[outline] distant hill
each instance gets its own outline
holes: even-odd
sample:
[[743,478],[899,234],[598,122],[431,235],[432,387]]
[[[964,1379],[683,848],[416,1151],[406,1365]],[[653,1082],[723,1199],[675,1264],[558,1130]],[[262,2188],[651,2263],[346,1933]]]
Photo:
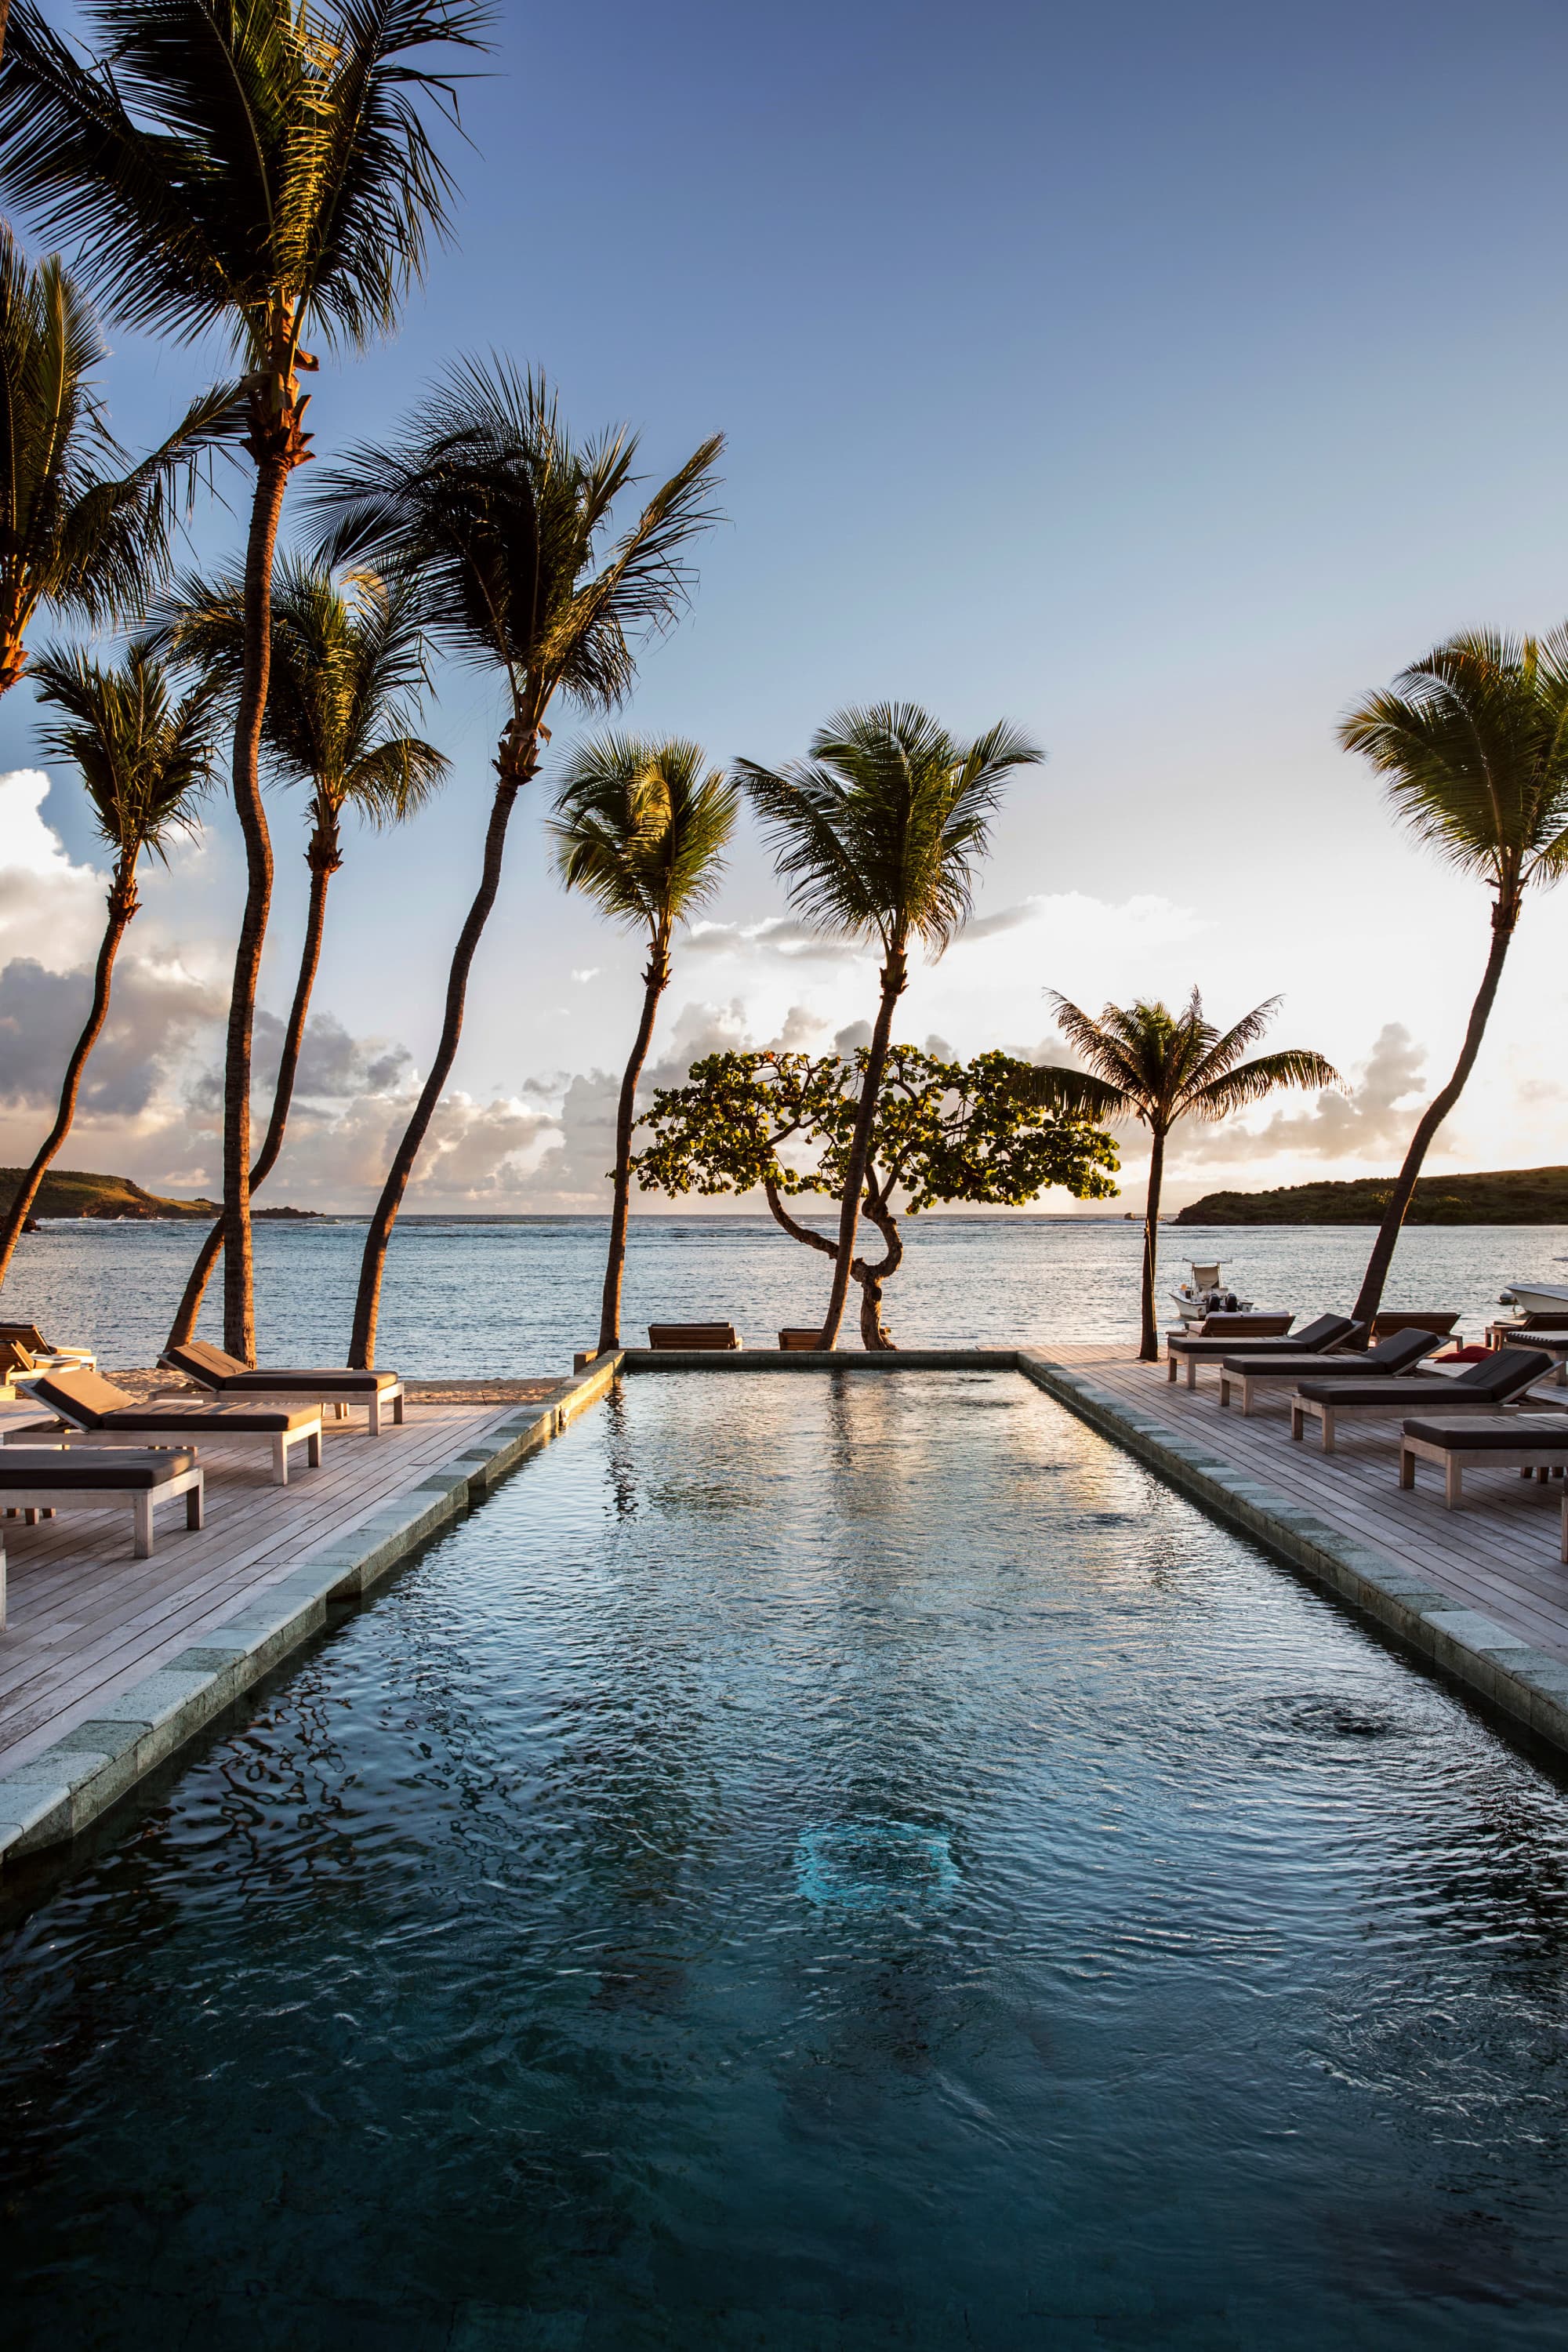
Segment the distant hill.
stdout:
[[[1406,1222],[1412,1224],[1568,1224],[1568,1166],[1418,1179]],[[1317,1182],[1258,1192],[1215,1192],[1187,1206],[1170,1222],[1179,1225],[1255,1224],[1377,1224],[1391,1192],[1392,1178]]]
[[[153,1195],[128,1179],[83,1171],[54,1171],[45,1177],[33,1213],[40,1218],[121,1217],[143,1220],[168,1218],[211,1219],[219,1205],[206,1199],[184,1200]],[[25,1170],[0,1167],[0,1213],[9,1207]]]

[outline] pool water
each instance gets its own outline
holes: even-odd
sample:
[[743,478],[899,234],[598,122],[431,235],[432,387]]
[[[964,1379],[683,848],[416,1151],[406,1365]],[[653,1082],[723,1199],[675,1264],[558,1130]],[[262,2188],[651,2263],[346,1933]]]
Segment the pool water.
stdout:
[[386,2347],[862,2352],[862,2347],[1557,2346],[1568,2317],[1568,1805],[1557,1781],[1336,1608],[1012,1375],[643,1378],[581,1421],[273,1685],[116,1838],[8,1927],[3,1964],[0,2337],[8,2347]]

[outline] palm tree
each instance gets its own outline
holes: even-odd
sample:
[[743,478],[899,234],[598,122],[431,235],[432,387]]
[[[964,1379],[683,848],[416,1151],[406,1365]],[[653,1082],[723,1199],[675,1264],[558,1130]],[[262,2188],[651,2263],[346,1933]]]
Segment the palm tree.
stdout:
[[0,1284],[4,1279],[45,1175],[69,1131],[87,1061],[106,1021],[116,953],[139,904],[135,870],[144,852],[164,860],[174,835],[195,830],[196,803],[208,781],[210,761],[205,699],[199,690],[175,701],[162,666],[144,643],[134,641],[120,667],[101,668],[82,654],[47,650],[34,665],[33,677],[39,699],[62,714],[42,729],[46,750],[73,761],[80,772],[99,835],[114,855],[106,926],[98,957],[89,1014],[67,1066],[55,1121],[20,1183],[0,1230]]
[[565,887],[583,889],[613,921],[647,935],[642,1015],[624,1075],[618,1104],[611,1226],[597,1348],[601,1353],[619,1347],[619,1315],[629,1209],[631,1150],[637,1089],[651,1040],[659,999],[668,983],[673,930],[710,898],[719,881],[738,808],[738,790],[708,765],[699,745],[680,740],[659,742],[609,733],[582,747],[566,766],[552,825],[558,872]]
[[195,403],[173,435],[142,464],[132,466],[109,429],[90,381],[105,354],[95,320],[79,289],[57,256],[30,268],[7,226],[0,226],[0,695],[25,672],[26,635],[41,605],[92,625],[140,619],[169,562],[175,479],[201,452],[237,429],[237,393],[233,385],[217,386]]
[[1026,1088],[1031,1099],[1070,1116],[1115,1120],[1133,1117],[1151,1130],[1151,1154],[1142,1257],[1141,1360],[1156,1361],[1159,1345],[1155,1311],[1159,1213],[1166,1140],[1177,1122],[1189,1115],[1215,1122],[1285,1087],[1320,1087],[1340,1084],[1337,1073],[1323,1056],[1309,1049],[1285,1049],[1243,1061],[1279,1008],[1279,997],[1264,1001],[1223,1034],[1207,1020],[1196,988],[1180,1014],[1157,1001],[1137,1000],[1127,1008],[1107,1003],[1097,1021],[1057,992],[1048,992],[1058,1029],[1088,1063],[1088,1071],[1045,1065],[1033,1070]]
[[777,865],[792,904],[813,930],[879,943],[882,953],[879,1003],[848,1157],[831,1294],[818,1345],[835,1347],[850,1281],[870,1141],[896,1008],[907,982],[909,946],[917,938],[939,957],[971,912],[973,869],[987,849],[990,824],[1010,770],[1037,764],[1044,754],[1005,720],[968,744],[958,743],[918,705],[887,704],[838,712],[813,738],[807,759],[775,772],[742,759],[736,772],[776,849]]
[[334,560],[371,562],[384,574],[417,583],[427,625],[461,656],[501,674],[508,703],[477,891],[453,951],[437,1053],[387,1174],[366,1238],[351,1340],[350,1365],[373,1367],[385,1255],[402,1199],[458,1048],[469,970],[499,888],[507,829],[517,795],[536,772],[547,714],[557,692],[586,709],[614,709],[636,679],[632,636],[668,625],[691,590],[687,545],[716,518],[710,505],[722,436],[708,438],[601,558],[600,544],[619,496],[632,484],[637,436],[623,429],[574,447],[545,379],[498,360],[458,362],[427,395],[394,446],[362,446],[321,481],[312,501],[332,527],[326,549]]
[[1479,632],[1454,636],[1402,673],[1388,690],[1372,695],[1342,721],[1339,736],[1343,748],[1363,753],[1384,778],[1394,808],[1421,841],[1461,874],[1481,880],[1492,895],[1489,951],[1458,1061],[1448,1080],[1422,1113],[1384,1213],[1353,1313],[1369,1321],[1378,1310],[1400,1230],[1427,1150],[1460,1096],[1479,1053],[1526,892],[1531,885],[1549,886],[1568,867],[1568,625],[1540,640]]
[[224,1135],[225,1338],[230,1353],[254,1360],[254,1312],[249,1205],[251,1048],[256,990],[271,892],[272,857],[258,777],[261,730],[268,688],[273,554],[287,481],[310,455],[299,373],[316,369],[306,336],[355,348],[395,325],[406,287],[422,274],[431,236],[444,232],[451,184],[425,119],[429,104],[452,111],[454,79],[415,63],[413,54],[439,43],[476,47],[485,19],[475,0],[343,0],[333,9],[305,0],[101,0],[89,12],[101,47],[90,64],[51,30],[29,0],[15,0],[0,79],[0,184],[55,236],[80,242],[80,266],[112,313],[128,324],[189,341],[214,331],[226,334],[244,362],[249,451],[256,467],[245,568],[246,665],[234,731],[232,785],[247,855],[247,890],[237,950],[226,1045]]
[[[270,1118],[247,1184],[251,1195],[265,1181],[281,1152],[322,940],[330,882],[342,863],[342,818],[350,808],[377,828],[402,823],[425,805],[445,779],[447,758],[410,730],[428,687],[425,636],[409,585],[388,586],[368,571],[349,574],[341,586],[328,569],[295,559],[282,562],[273,586],[270,682],[263,730],[263,751],[279,778],[308,787],[310,901],[296,984],[284,1034]],[[196,579],[180,584],[163,632],[181,661],[195,669],[205,689],[231,709],[244,686],[244,582],[233,576],[211,585]],[[221,1219],[206,1235],[181,1299],[169,1344],[190,1339],[225,1235]]]

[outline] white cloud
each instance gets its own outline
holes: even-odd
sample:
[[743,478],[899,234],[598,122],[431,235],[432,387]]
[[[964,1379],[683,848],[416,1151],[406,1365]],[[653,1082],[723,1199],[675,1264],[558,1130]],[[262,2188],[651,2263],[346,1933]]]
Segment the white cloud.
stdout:
[[57,832],[44,820],[42,806],[50,791],[50,777],[39,770],[17,770],[0,775],[0,961],[21,951],[48,971],[66,971],[93,955],[104,924],[106,878],[90,866],[73,863]]

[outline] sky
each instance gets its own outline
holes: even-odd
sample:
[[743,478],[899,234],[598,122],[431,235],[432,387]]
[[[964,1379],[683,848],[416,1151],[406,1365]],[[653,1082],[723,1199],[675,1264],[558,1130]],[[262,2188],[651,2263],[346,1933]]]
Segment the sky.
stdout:
[[[715,759],[788,760],[840,705],[910,698],[963,737],[1006,715],[1047,753],[1011,785],[967,934],[910,982],[898,1031],[911,1043],[1058,1055],[1047,991],[1086,1005],[1200,990],[1219,1022],[1281,995],[1269,1041],[1326,1053],[1346,1086],[1179,1136],[1166,1171],[1171,1206],[1213,1189],[1388,1171],[1456,1054],[1487,949],[1488,898],[1399,831],[1369,770],[1336,748],[1342,711],[1457,628],[1549,629],[1568,614],[1568,488],[1559,456],[1568,331],[1559,242],[1568,183],[1560,113],[1568,22],[1553,5],[1055,6],[606,5],[545,12],[502,0],[493,54],[464,92],[454,235],[389,342],[323,359],[310,414],[320,457],[388,431],[452,356],[494,349],[547,372],[576,431],[629,420],[658,479],[716,428],[727,435],[722,506],[689,613],[646,654],[620,725],[697,738]],[[502,894],[478,962],[461,1054],[410,1209],[565,1212],[603,1206],[612,1100],[638,1013],[640,949],[559,888],[546,856],[549,762],[513,824]],[[442,797],[396,835],[354,835],[335,883],[302,1098],[270,1197],[324,1209],[368,1206],[435,1042],[448,953],[476,880],[500,705],[483,677],[445,666],[425,729],[453,760]],[[243,867],[234,814],[216,800],[199,840],[146,877],[112,1015],[64,1161],[191,1192],[219,1183],[216,1065]],[[81,1009],[102,906],[103,866],[69,770],[44,758],[26,684],[0,700],[0,1160],[32,1156]],[[649,1081],[669,1085],[715,1045],[853,1042],[876,1008],[875,959],[800,942],[763,843],[747,822],[705,922],[678,947]],[[1428,1163],[1434,1172],[1563,1161],[1563,898],[1529,904],[1478,1071]],[[103,389],[122,440],[148,446],[225,359],[125,334],[111,324]],[[307,885],[298,796],[271,798],[279,874],[258,1030],[262,1076],[291,987]],[[247,484],[224,470],[192,519],[193,552],[217,561],[238,544]],[[1125,1203],[1139,1206],[1145,1158],[1136,1129],[1122,1135]],[[551,761],[599,722],[559,713]]]

